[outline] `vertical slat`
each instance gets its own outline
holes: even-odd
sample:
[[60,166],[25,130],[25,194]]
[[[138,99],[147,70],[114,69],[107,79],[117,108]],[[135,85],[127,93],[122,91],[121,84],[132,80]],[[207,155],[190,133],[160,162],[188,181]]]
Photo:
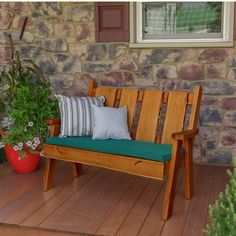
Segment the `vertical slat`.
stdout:
[[98,88],[97,88],[95,96],[97,97],[102,96],[104,96],[106,100],[105,103],[105,105],[110,107],[114,107],[115,103],[117,89],[113,88],[104,87],[100,87]]
[[50,125],[50,128],[49,137],[58,136],[60,133],[60,126],[61,128],[60,124],[52,124],[54,125]]
[[165,92],[164,91],[163,96],[162,102],[165,104],[166,104],[168,100],[169,92]]
[[142,102],[143,98],[144,92],[143,90],[141,91],[139,91],[138,96],[138,102]]
[[145,92],[144,90],[144,95],[141,110],[137,128],[136,136],[136,140],[155,142],[156,138],[156,134],[158,122],[159,115],[161,107],[162,99],[163,92],[155,90],[146,90]]
[[168,144],[172,143],[172,136],[171,138],[172,133],[182,131],[184,124],[185,114],[186,110],[188,93],[184,92],[169,92],[168,102],[167,105],[165,119],[162,134],[162,140],[161,138],[162,143],[166,143]]
[[120,101],[121,97],[122,89],[118,89],[117,92],[116,96],[116,100]]
[[189,93],[188,96],[188,105],[192,105],[193,101],[193,97],[194,97],[193,93]]
[[194,94],[193,97],[191,113],[190,118],[189,125],[189,129],[197,128],[198,117],[199,115],[200,105],[202,94],[202,88],[201,86],[197,86],[194,90]]
[[236,37],[236,3],[234,3],[234,23],[233,34],[233,38],[235,41]]
[[97,83],[95,81],[91,80],[90,79],[89,84],[87,95],[90,96],[95,96],[95,91],[97,87]]
[[134,118],[136,103],[138,95],[138,90],[136,89],[122,89],[121,97],[119,106],[122,107],[126,105],[128,109],[128,123],[129,131],[131,132],[133,122]]

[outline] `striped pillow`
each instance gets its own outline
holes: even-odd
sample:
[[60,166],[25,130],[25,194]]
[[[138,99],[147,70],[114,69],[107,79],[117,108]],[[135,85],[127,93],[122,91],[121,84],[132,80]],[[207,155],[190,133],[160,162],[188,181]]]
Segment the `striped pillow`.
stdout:
[[101,97],[97,98],[93,97],[68,97],[61,95],[56,95],[57,99],[59,100],[59,104],[61,116],[61,131],[60,136],[91,136],[93,131],[94,119],[91,105],[93,104],[99,107],[103,106],[104,102],[105,102],[105,98],[101,96]]

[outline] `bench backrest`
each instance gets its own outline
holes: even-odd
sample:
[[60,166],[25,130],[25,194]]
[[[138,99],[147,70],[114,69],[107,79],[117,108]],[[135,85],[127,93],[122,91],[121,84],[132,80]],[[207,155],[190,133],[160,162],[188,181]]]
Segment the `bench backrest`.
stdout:
[[132,137],[137,140],[164,143],[168,144],[172,142],[172,133],[180,132],[185,128],[187,122],[189,129],[197,128],[198,115],[199,115],[200,102],[202,93],[202,89],[199,85],[195,88],[193,93],[172,91],[168,92],[157,90],[142,90],[127,88],[98,87],[94,81],[91,81],[89,87],[88,96],[104,96],[106,100],[105,106],[115,107],[118,103],[119,108],[127,105],[128,109],[128,119],[129,131],[132,132]]

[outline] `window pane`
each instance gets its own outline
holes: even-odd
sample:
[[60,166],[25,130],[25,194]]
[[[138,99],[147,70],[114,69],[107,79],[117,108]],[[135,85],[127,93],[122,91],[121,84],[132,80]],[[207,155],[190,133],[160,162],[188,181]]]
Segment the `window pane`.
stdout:
[[[176,35],[201,35],[217,34],[222,35],[222,20],[223,4],[220,2],[182,2],[177,3],[171,2],[167,3],[159,2],[148,2],[143,4],[143,33],[144,37],[153,35],[154,36],[159,36],[163,35],[167,38],[170,37],[170,38]],[[192,38],[194,36],[188,36]]]

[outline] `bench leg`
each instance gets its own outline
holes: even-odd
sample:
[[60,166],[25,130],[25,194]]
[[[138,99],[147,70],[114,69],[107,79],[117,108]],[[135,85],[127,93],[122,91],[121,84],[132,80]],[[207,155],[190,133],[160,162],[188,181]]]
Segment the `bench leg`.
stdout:
[[166,189],[165,192],[163,208],[162,214],[162,218],[163,220],[167,220],[172,214],[173,205],[174,201],[175,190],[177,177],[179,162],[180,162],[181,150],[182,142],[180,141],[174,141],[172,149],[172,155],[169,168],[169,172],[168,176]]
[[191,139],[184,141],[185,155],[185,164],[184,168],[185,176],[185,196],[187,199],[191,199],[193,195],[193,147],[194,139]]
[[82,176],[82,167],[81,163],[72,163],[72,175],[76,177],[80,176],[81,174]]
[[43,191],[47,191],[48,190],[52,187],[53,181],[53,177],[55,166],[55,159],[50,158],[46,158],[46,163],[44,175],[43,184]]

